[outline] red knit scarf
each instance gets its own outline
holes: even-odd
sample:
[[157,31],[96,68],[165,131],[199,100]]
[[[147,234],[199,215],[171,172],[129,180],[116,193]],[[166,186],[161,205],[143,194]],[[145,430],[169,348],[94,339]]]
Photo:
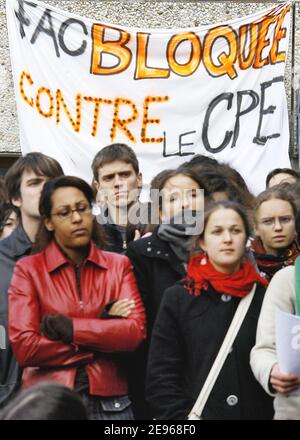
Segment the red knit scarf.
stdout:
[[202,289],[207,290],[209,282],[215,291],[242,298],[250,292],[255,282],[262,283],[266,288],[269,282],[259,274],[251,263],[247,260],[244,261],[239,271],[232,274],[225,274],[216,270],[207,258],[202,254],[191,257],[188,264],[187,272],[187,276],[185,280],[185,286],[190,293],[196,296],[200,295]]

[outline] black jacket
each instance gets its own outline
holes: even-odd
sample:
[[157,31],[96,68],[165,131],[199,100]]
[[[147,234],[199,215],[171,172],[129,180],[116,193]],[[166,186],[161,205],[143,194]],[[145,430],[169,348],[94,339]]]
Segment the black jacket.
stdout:
[[21,258],[29,254],[31,250],[32,244],[20,224],[10,236],[0,242],[0,405],[18,389],[20,376],[20,369],[12,352],[8,337],[8,290],[16,262]]
[[148,330],[148,336],[152,329],[160,304],[164,291],[173,285],[178,281],[185,277],[186,271],[185,267],[174,253],[168,243],[160,239],[157,234],[157,227],[151,236],[129,243],[127,251],[127,255],[132,262],[139,290],[146,309]]
[[107,223],[102,226],[105,232],[106,245],[105,249],[111,252],[121,253],[119,254],[125,253],[125,252],[127,248],[127,241],[126,239],[124,240],[121,233],[118,229],[117,225],[113,224],[109,224]]
[[129,243],[134,240],[135,232],[138,229],[142,235],[146,229],[148,232],[148,224],[150,212],[150,207],[149,203],[143,203],[139,202],[137,211],[133,210],[136,215],[135,222],[139,217],[140,221],[137,223],[132,223],[130,220],[130,210],[128,216],[128,222],[125,228],[124,234],[122,234],[118,225],[114,224],[109,214],[108,208],[105,210],[103,215],[103,217],[101,213],[97,218],[98,222],[102,225],[105,232],[106,250],[113,252],[121,253],[125,253]]
[[[178,284],[166,291],[161,306],[153,331],[148,362],[146,396],[153,410],[154,417],[158,419],[186,419],[195,402],[221,346],[240,299],[229,295],[223,295],[213,290],[211,286],[199,296],[190,295],[183,285]],[[272,400],[265,392],[259,383],[255,380],[249,364],[250,351],[255,344],[257,322],[265,290],[264,286],[258,285],[250,307],[233,345],[233,349],[229,354],[219,375],[202,414],[203,419],[273,419],[273,407]]]
[[185,276],[185,269],[171,249],[169,245],[158,237],[156,228],[151,236],[129,243],[127,251],[127,255],[132,262],[140,293],[145,306],[147,318],[147,340],[143,342],[136,352],[128,356],[128,376],[130,393],[133,404],[134,413],[137,419],[152,419],[153,415],[145,401],[145,379],[148,351],[152,328],[158,311],[163,294],[166,289],[174,284]]

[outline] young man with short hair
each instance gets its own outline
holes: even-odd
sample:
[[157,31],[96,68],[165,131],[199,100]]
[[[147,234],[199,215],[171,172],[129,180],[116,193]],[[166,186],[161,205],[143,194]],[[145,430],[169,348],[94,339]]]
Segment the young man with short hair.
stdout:
[[126,234],[129,216],[129,211],[137,207],[142,186],[142,176],[139,170],[139,166],[137,158],[133,150],[125,144],[116,143],[105,147],[98,152],[95,157],[92,164],[93,178],[93,184],[97,191],[97,199],[102,208],[103,212],[99,221],[104,224],[104,228],[107,234],[109,250],[121,253],[125,251],[127,247],[127,239]]
[[33,152],[19,158],[6,173],[5,180],[10,201],[13,205],[17,206],[20,210],[21,219],[20,223],[10,236],[0,242],[0,406],[9,398],[11,397],[18,388],[20,375],[20,369],[12,352],[8,337],[7,330],[8,313],[7,304],[7,294],[14,268],[17,261],[31,252],[32,246],[39,228],[41,220],[39,213],[39,202],[40,196],[44,183],[48,180],[63,174],[63,170],[56,160],[41,153]]

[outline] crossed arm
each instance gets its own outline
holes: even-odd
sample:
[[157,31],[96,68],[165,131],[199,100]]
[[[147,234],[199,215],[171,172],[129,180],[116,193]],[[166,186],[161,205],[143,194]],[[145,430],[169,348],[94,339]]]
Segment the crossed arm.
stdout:
[[73,343],[65,343],[61,340],[52,340],[42,334],[40,329],[41,319],[39,299],[32,279],[23,267],[17,264],[9,291],[9,335],[14,352],[20,365],[25,366],[42,366],[47,367],[76,365],[85,361],[88,362],[93,359],[95,351],[109,352],[120,351],[133,351],[145,337],[145,316],[144,311],[129,263],[124,268],[124,277],[120,299],[129,299],[130,307],[126,301],[114,307],[112,311],[127,313],[128,309],[132,310],[132,300],[136,304],[129,319],[118,318],[112,319],[68,317],[72,320],[73,330]]

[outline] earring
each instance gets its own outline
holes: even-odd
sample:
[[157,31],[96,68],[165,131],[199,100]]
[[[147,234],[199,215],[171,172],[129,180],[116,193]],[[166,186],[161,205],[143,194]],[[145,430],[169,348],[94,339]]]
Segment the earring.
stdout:
[[207,256],[205,251],[204,253],[200,263],[202,265],[206,265],[207,263]]

